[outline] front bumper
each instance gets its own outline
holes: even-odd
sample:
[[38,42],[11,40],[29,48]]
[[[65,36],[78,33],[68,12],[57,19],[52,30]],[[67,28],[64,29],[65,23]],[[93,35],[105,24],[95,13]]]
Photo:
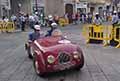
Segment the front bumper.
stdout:
[[48,64],[46,67],[46,72],[49,72],[47,73],[52,72],[56,72],[65,70],[74,68],[78,67],[81,63],[80,61],[78,62],[73,60],[73,61],[68,62],[66,63],[60,64],[56,64],[52,65]]

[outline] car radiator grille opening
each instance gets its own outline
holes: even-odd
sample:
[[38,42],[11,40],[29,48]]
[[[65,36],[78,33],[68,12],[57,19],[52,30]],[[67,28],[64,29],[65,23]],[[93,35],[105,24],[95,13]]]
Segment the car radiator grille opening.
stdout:
[[65,63],[70,61],[70,56],[66,53],[62,53],[64,52],[60,53],[58,59],[59,59],[59,63],[62,63],[60,64]]

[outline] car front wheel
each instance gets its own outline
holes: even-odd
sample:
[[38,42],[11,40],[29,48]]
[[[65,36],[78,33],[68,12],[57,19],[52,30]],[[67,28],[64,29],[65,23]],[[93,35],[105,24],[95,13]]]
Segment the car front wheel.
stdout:
[[34,57],[34,61],[33,65],[34,63],[34,68],[37,75],[40,76],[44,76],[43,72],[42,74],[39,68],[39,63],[38,62]]
[[74,69],[79,70],[84,66],[84,57],[85,56],[81,55],[81,64],[77,67]]

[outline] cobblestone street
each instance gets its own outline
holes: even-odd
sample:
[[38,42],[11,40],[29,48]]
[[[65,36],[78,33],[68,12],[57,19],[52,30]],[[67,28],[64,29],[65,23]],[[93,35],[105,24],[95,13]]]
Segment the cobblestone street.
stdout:
[[85,59],[85,64],[81,71],[71,70],[63,71],[61,72],[48,74],[45,78],[37,76],[34,70],[32,60],[28,59],[26,51],[24,49],[24,45],[27,40],[27,36],[28,32],[23,32],[21,33],[19,32],[7,34],[6,33],[0,34],[0,81],[60,81],[60,79],[64,79],[64,81],[120,81],[120,49],[108,46],[109,47],[103,47],[102,44],[98,45],[94,44],[89,44],[87,45],[86,46],[84,37],[82,35],[82,27],[81,25],[77,26],[79,25],[73,26],[72,25],[65,27],[61,28],[61,29],[68,38],[69,39],[78,44],[79,44],[82,49],[84,53]]

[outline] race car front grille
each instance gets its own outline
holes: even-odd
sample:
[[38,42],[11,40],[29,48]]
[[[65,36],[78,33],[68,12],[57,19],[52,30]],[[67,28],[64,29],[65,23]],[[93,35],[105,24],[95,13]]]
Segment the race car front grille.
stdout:
[[65,63],[70,61],[70,56],[66,53],[63,52],[59,54],[59,63]]

